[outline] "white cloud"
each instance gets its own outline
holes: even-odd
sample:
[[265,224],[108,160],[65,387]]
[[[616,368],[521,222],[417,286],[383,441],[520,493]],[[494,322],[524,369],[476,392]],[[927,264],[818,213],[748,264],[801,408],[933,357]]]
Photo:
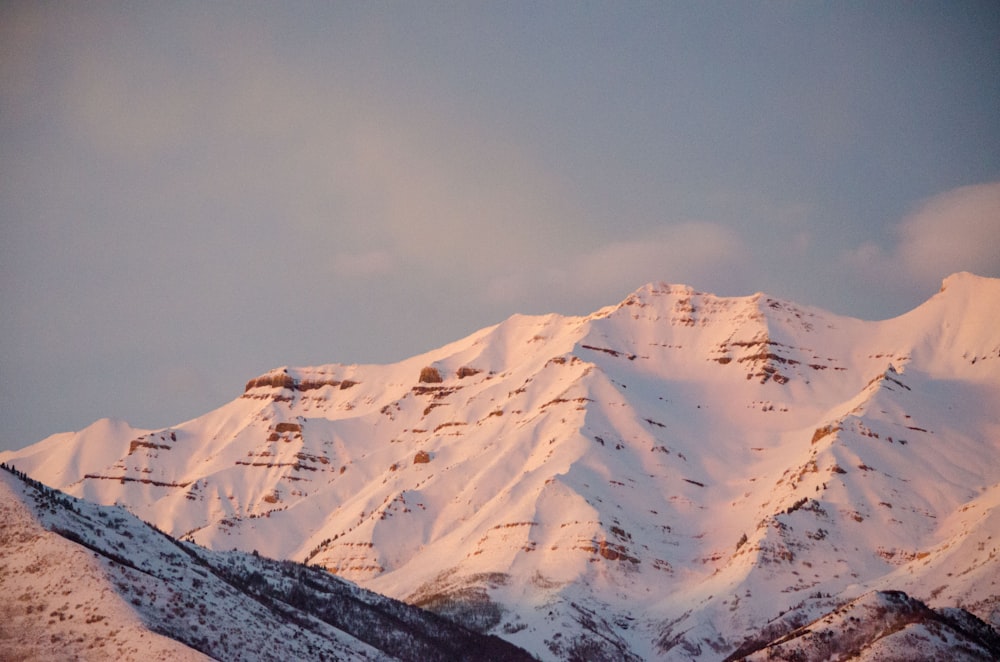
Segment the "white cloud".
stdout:
[[960,271],[969,271],[985,276],[1000,276],[1000,182],[956,188],[923,201],[915,210],[900,221],[895,228],[896,244],[886,249],[873,242],[866,242],[845,255],[846,266],[864,279],[892,287],[926,289],[934,286],[948,275]]
[[928,199],[914,212],[902,220],[898,227],[900,241],[895,253],[907,272],[912,278],[937,280],[956,271],[971,271],[985,276],[1000,273],[1000,182],[986,184],[960,187]]

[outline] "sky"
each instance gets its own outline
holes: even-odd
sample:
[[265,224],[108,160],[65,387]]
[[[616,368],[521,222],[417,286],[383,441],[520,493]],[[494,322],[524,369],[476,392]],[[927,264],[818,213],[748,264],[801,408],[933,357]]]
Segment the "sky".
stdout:
[[585,314],[619,301],[648,281],[682,283],[725,297],[765,293],[867,320],[893,318],[929,298],[957,270],[1000,278],[1000,5],[995,2],[365,2],[0,2],[0,450],[18,448],[107,416],[141,427],[162,428],[195,417],[239,396],[246,381],[279,365],[389,363],[433,349],[518,313]]

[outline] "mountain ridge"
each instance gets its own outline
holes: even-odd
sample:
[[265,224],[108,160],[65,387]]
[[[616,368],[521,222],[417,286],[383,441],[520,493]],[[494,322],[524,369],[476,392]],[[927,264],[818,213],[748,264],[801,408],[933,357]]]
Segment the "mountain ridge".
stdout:
[[[986,531],[997,521],[1000,359],[1000,336],[991,321],[1000,309],[1000,281],[956,273],[926,303],[889,321],[861,321],[760,294],[723,298],[685,286],[651,283],[589,316],[515,316],[437,349],[394,364],[281,367],[249,380],[241,397],[203,416],[163,430],[136,430],[111,420],[2,456],[44,482],[97,502],[120,502],[170,533],[219,549],[238,548],[318,564],[380,592],[446,613],[554,660],[588,649],[591,655],[720,659],[780,610],[835,607],[816,593],[850,601],[872,588],[907,590],[938,603],[964,601],[983,619],[998,625],[996,574],[984,560],[998,549]],[[962,568],[951,577],[940,571],[939,556]]]
[[221,659],[408,660],[473,660],[483,655],[496,660],[533,660],[531,656],[497,638],[471,633],[435,615],[371,593],[314,568],[245,553],[213,551],[177,541],[119,508],[88,503],[47,487],[0,464],[0,522],[15,535],[0,536],[0,554],[5,570],[0,583],[6,595],[16,596],[16,604],[3,606],[5,618],[0,625],[3,659],[97,658],[185,660]]

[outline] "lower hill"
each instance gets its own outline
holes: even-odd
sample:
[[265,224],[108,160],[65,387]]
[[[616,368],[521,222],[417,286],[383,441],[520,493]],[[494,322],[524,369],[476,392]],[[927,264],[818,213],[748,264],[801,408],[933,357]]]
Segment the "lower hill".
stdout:
[[532,660],[530,655],[499,638],[473,633],[430,613],[359,588],[320,569],[240,552],[213,552],[170,537],[119,508],[91,504],[46,487],[17,472],[0,471],[0,595],[0,660],[102,659],[137,660],[473,660]]
[[[875,591],[852,601],[798,628],[790,628],[791,619],[785,619],[764,631],[765,639],[748,641],[725,662],[777,660],[805,662],[839,659],[892,661],[929,660],[980,660],[984,662],[1000,659],[1000,636],[983,622],[961,609],[946,608],[935,610],[899,591]],[[780,636],[774,636],[783,630],[789,630]],[[767,635],[775,637],[767,642]]]

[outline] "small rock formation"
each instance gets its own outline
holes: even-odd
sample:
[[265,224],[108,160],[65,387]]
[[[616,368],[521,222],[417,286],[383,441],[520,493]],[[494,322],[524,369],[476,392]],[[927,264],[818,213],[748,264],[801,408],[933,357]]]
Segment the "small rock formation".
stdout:
[[423,367],[419,376],[419,382],[424,383],[440,383],[444,381],[438,369],[431,366]]

